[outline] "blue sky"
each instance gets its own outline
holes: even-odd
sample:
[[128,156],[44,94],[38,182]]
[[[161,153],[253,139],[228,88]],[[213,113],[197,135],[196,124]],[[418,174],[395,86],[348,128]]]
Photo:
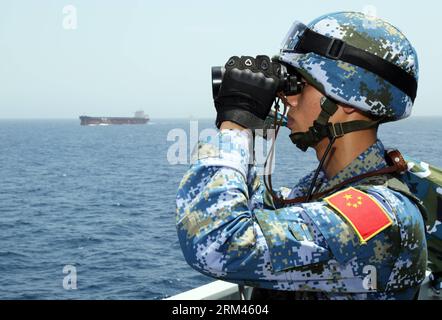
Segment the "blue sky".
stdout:
[[[438,33],[442,5],[435,1],[359,1],[355,0],[299,1],[244,1],[236,0],[215,1],[189,0],[185,1],[97,0],[59,1],[51,0],[1,0],[0,8],[0,118],[75,118],[82,114],[118,116],[130,115],[138,109],[144,109],[152,118],[185,117],[207,118],[215,116],[211,96],[210,66],[223,64],[231,55],[277,54],[282,39],[294,20],[307,22],[325,13],[344,10],[361,11],[368,6],[376,8],[377,14],[402,30],[417,49],[420,61],[420,86],[413,116],[442,116],[438,94],[442,64],[442,46]],[[63,29],[63,7],[73,5],[77,11],[77,30]]]

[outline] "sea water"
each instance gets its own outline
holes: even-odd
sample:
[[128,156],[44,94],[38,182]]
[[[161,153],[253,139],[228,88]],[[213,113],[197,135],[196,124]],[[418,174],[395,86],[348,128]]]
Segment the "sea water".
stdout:
[[[81,127],[78,120],[0,120],[0,299],[161,299],[212,281],[186,265],[177,238],[175,223],[175,198],[178,185],[189,164],[172,165],[167,156],[174,143],[172,129],[185,133],[189,150],[191,146],[190,128],[196,124],[199,131],[213,127],[213,121],[155,120],[147,125]],[[381,127],[380,136],[386,147],[395,147],[405,154],[441,167],[442,135],[441,118],[413,118]],[[275,186],[293,186],[299,178],[317,166],[314,152],[302,153],[290,143],[287,129],[282,129],[276,151]]]

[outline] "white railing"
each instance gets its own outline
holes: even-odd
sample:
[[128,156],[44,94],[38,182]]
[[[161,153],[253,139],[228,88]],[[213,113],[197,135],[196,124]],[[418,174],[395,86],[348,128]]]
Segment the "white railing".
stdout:
[[[215,281],[210,283],[196,288],[165,299],[166,300],[240,300],[239,285],[223,281]],[[251,288],[246,288],[245,291],[248,298],[251,292]]]

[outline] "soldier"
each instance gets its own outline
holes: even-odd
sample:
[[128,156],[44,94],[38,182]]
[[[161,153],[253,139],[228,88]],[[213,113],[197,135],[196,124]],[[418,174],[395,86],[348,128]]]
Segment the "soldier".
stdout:
[[[382,143],[377,137],[377,126],[382,123],[409,117],[416,95],[418,75],[417,55],[410,43],[400,31],[385,21],[353,12],[340,12],[319,17],[307,26],[296,22],[287,36],[277,63],[264,56],[231,58],[227,63],[220,91],[216,100],[218,137],[209,142],[200,142],[195,152],[197,160],[185,175],[179,187],[177,198],[177,231],[185,259],[196,270],[211,277],[254,287],[253,299],[415,299],[426,272],[427,257],[425,228],[419,202],[389,168]],[[303,78],[299,94],[283,97],[287,108],[292,141],[303,151],[313,147],[320,163],[317,171],[306,176],[289,192],[279,191],[279,197],[269,197],[257,174],[253,161],[252,129],[268,115],[280,84],[277,74],[281,64],[299,73]],[[295,197],[304,201],[288,201]]]

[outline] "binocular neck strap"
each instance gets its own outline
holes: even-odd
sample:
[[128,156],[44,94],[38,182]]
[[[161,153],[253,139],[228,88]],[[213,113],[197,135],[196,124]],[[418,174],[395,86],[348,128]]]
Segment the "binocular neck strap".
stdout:
[[[388,174],[401,173],[406,172],[407,168],[406,162],[402,160],[402,163],[393,162],[393,164],[391,165],[375,171],[366,173],[365,174],[353,177],[337,185],[332,188],[327,190],[320,193],[316,193],[312,195],[302,196],[297,198],[291,199],[285,199],[273,197],[273,201],[281,205],[292,205],[306,202],[315,201],[323,198],[349,185],[371,177],[380,176]],[[396,149],[392,152],[398,152]],[[388,156],[392,156],[389,153]]]

